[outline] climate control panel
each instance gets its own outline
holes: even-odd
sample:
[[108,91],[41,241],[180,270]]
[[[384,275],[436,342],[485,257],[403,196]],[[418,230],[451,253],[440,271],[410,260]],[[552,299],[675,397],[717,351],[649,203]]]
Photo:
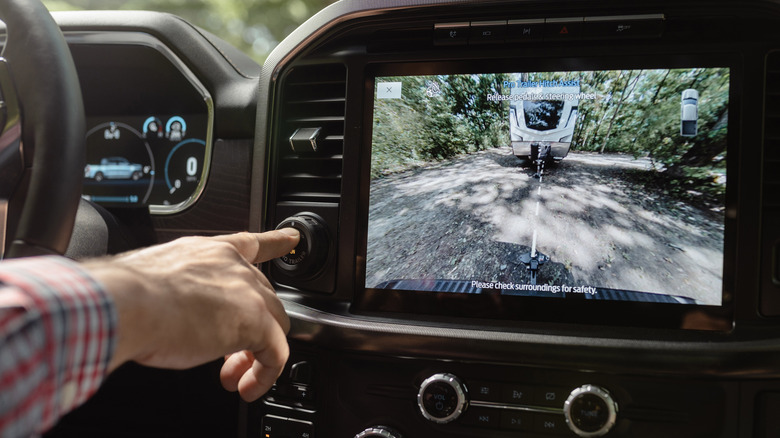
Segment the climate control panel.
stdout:
[[575,388],[566,394],[563,388],[548,388],[473,381],[472,390],[459,378],[452,373],[437,373],[424,380],[417,395],[417,403],[421,414],[427,420],[441,425],[460,419],[462,424],[498,429],[535,431],[543,433],[563,433],[567,429],[580,437],[597,437],[607,434],[616,423],[618,406],[607,389],[594,385],[588,384]]

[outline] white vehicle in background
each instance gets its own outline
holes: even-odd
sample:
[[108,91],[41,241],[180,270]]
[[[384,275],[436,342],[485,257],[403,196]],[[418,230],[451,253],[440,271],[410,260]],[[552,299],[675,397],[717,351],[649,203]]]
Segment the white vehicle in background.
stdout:
[[[574,132],[578,110],[580,88],[578,80],[575,85],[557,86],[558,81],[542,81],[542,85],[534,87],[513,87],[510,94],[519,96],[510,100],[510,108],[509,112],[511,144],[513,153],[517,157],[534,161],[538,159],[560,161],[568,154]],[[549,87],[550,82],[555,84]]]

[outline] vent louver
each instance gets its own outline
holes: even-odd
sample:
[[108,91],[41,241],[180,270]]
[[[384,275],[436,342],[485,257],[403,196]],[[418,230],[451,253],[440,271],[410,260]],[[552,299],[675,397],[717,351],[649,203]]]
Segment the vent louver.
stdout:
[[764,122],[765,130],[764,138],[763,183],[763,205],[764,211],[780,211],[780,52],[772,52],[767,55],[766,76],[765,118]]
[[[343,154],[346,83],[346,67],[341,64],[320,65],[297,67],[286,76],[282,93],[282,119],[276,143],[278,158],[277,202],[338,203],[340,198]],[[290,138],[296,131],[314,127],[305,132],[313,132],[319,128],[316,138],[316,150],[293,150],[290,145]]]

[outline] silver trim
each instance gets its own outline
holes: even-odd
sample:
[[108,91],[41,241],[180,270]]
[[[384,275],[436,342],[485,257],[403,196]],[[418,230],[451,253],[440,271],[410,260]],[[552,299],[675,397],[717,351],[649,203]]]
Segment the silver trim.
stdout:
[[197,77],[175,53],[161,41],[149,34],[141,32],[117,32],[68,32],[64,34],[68,44],[132,45],[144,46],[156,50],[171,62],[183,75],[203,98],[207,108],[207,115],[206,148],[204,158],[203,169],[199,183],[192,195],[183,202],[173,205],[149,205],[150,214],[167,215],[178,213],[188,208],[198,200],[204,191],[209,174],[213,145],[214,103],[210,94]]
[[[424,380],[418,392],[417,399],[418,407],[423,416],[428,420],[440,424],[446,424],[460,417],[468,406],[468,402],[466,393],[466,389],[462,382],[455,375],[448,373],[437,373]],[[446,417],[441,418],[430,415],[425,408],[423,402],[423,395],[427,387],[432,384],[441,382],[447,384],[453,388],[456,393],[457,399],[456,409],[452,413]]]
[[590,22],[598,22],[621,21],[640,21],[665,20],[665,14],[645,14],[643,15],[630,15],[608,16],[603,16],[585,17],[583,21]]
[[544,407],[540,406],[520,405],[512,405],[500,403],[483,401],[471,401],[469,406],[477,407],[481,407],[506,410],[518,411],[534,413],[563,415],[563,409],[561,408]]
[[454,23],[442,23],[436,24],[434,25],[434,29],[441,29],[466,28],[470,27],[470,22],[456,22]]
[[541,18],[542,19],[520,19],[508,20],[508,25],[513,25],[534,24],[543,24],[545,23],[545,19]]
[[545,23],[567,23],[571,22],[574,23],[579,22],[583,22],[585,18],[581,17],[564,17],[562,18],[547,18],[545,19]]
[[316,413],[316,410],[307,409],[299,407],[290,406],[275,402],[269,401],[264,398],[263,401],[264,404],[270,406],[283,409],[310,414]]
[[4,259],[4,254],[6,241],[8,205],[8,201],[0,198],[0,260]]
[[472,21],[471,23],[471,27],[478,27],[499,26],[504,26],[508,23],[507,22],[506,20],[496,20],[492,21]]
[[[593,385],[587,384],[573,390],[565,402],[563,410],[567,424],[572,431],[579,436],[585,438],[602,436],[608,433],[614,425],[616,421],[618,409],[617,404],[606,389]],[[596,431],[592,432],[583,431],[577,427],[572,418],[571,409],[571,404],[578,398],[584,395],[595,395],[603,400],[607,406],[608,410],[608,417],[606,422],[601,428]]]
[[400,434],[393,430],[384,426],[377,426],[366,429],[353,437],[356,438],[366,438],[374,436],[376,437],[393,438],[401,438]]

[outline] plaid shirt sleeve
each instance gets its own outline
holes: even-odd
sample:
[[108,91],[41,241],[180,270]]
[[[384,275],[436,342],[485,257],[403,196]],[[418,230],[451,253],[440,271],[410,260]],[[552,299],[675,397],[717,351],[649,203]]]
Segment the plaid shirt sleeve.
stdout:
[[44,432],[55,424],[59,418],[85,401],[97,390],[104,378],[115,347],[117,316],[113,302],[100,285],[76,263],[62,257],[48,256],[0,262],[0,437],[27,437]]

